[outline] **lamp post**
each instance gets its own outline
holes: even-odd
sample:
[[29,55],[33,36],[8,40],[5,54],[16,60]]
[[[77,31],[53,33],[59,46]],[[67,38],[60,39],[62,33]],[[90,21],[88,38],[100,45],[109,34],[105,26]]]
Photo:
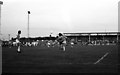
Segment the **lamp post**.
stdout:
[[8,34],[8,39],[10,42],[10,34]]
[[29,17],[30,11],[28,11],[28,39],[29,37]]
[[2,37],[1,28],[1,6],[3,3],[4,2],[0,1],[0,40],[2,39],[1,35]]

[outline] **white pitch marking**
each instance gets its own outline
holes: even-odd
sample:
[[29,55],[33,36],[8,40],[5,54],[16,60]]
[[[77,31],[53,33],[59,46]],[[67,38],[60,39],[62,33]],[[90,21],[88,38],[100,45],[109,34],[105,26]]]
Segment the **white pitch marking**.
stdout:
[[58,64],[93,64],[90,62],[86,63],[55,63]]
[[104,60],[104,56],[105,57],[110,53],[107,52],[106,54],[97,61],[93,64],[95,64],[99,63],[103,58]]

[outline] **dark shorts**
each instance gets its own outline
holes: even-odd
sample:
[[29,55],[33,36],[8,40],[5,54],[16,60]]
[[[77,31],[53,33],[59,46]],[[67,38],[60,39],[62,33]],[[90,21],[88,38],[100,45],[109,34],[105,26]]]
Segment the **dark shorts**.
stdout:
[[20,46],[20,43],[17,43],[18,46]]
[[64,43],[63,42],[59,42],[60,45]]

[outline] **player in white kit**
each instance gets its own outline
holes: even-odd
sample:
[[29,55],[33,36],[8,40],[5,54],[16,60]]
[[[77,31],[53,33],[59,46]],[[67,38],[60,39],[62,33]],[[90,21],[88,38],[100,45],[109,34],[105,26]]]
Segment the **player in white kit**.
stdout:
[[21,31],[19,30],[16,38],[17,46],[18,47],[17,52],[20,53],[21,53],[20,46],[20,37]]

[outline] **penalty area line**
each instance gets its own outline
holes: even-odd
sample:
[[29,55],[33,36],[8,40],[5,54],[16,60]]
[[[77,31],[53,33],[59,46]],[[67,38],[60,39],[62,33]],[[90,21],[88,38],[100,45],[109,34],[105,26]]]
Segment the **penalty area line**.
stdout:
[[94,63],[95,64],[99,63],[99,62],[105,58],[109,53],[108,52],[103,56],[99,59],[99,60]]

